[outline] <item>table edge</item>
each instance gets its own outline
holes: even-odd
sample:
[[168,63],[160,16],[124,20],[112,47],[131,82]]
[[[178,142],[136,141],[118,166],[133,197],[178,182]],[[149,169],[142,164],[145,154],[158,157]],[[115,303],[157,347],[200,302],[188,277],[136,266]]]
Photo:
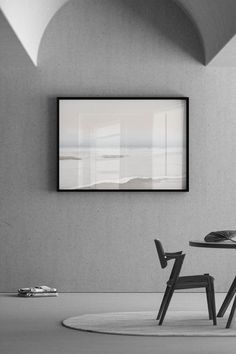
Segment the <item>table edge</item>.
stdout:
[[214,242],[196,241],[198,240],[194,241],[189,241],[189,246],[193,247],[212,248],[227,248],[236,249],[236,243],[230,243]]

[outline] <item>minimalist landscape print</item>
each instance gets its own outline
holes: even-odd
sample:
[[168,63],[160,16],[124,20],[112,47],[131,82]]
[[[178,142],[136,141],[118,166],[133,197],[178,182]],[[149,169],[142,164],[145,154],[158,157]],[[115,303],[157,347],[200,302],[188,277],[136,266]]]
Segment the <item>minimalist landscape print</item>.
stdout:
[[186,99],[75,99],[61,99],[59,101],[59,190],[66,190],[187,190],[186,144],[186,126],[187,114]]

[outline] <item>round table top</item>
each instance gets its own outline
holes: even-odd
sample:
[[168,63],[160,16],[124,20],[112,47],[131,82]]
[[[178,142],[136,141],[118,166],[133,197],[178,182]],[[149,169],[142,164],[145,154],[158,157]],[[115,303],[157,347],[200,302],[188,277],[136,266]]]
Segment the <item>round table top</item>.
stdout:
[[221,248],[236,249],[236,243],[233,242],[228,240],[224,241],[216,242],[206,242],[203,240],[192,240],[194,241],[189,241],[189,245],[193,247],[213,248]]

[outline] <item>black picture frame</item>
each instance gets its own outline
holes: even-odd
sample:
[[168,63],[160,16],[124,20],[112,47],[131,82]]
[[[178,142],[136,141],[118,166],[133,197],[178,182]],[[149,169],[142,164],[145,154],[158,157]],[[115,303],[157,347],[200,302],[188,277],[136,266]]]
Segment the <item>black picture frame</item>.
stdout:
[[[58,192],[189,192],[189,97],[183,96],[172,96],[164,97],[160,96],[154,97],[81,97],[69,97],[59,96],[56,98],[57,102],[57,188],[56,188]],[[184,142],[186,149],[185,157],[184,161],[185,165],[185,173],[186,179],[185,186],[180,189],[171,189],[167,188],[159,189],[149,189],[143,188],[127,189],[110,189],[102,188],[96,189],[78,188],[72,189],[62,188],[60,185],[60,102],[63,100],[67,101],[70,100],[99,100],[97,101],[104,100],[125,100],[123,101],[130,100],[138,101],[147,100],[180,100],[184,101],[185,105],[185,135]]]

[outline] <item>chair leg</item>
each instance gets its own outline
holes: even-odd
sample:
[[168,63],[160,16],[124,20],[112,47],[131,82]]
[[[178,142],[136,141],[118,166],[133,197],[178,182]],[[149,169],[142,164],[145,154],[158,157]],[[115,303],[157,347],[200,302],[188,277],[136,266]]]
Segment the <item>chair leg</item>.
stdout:
[[209,287],[210,286],[211,301],[212,315],[213,325],[217,325],[216,314],[215,296],[214,285],[214,281],[212,278],[210,281]]
[[159,320],[162,312],[163,310],[164,305],[166,301],[166,299],[168,292],[169,287],[167,286],[162,300],[159,310],[156,320]]
[[235,277],[229,289],[227,294],[219,311],[217,315],[217,317],[223,317],[233,297],[236,291],[236,277]]
[[173,294],[174,292],[174,287],[170,287],[168,290],[167,297],[166,295],[166,300],[163,306],[163,311],[162,311],[159,323],[159,325],[162,325],[163,322],[168,308]]
[[226,326],[226,328],[230,328],[231,323],[234,316],[234,314],[236,307],[236,296],[235,296],[233,304],[231,310]]
[[204,289],[206,290],[207,304],[208,308],[209,320],[212,320],[213,316],[212,315],[212,310],[211,299],[211,295],[209,291],[209,288],[207,287]]

